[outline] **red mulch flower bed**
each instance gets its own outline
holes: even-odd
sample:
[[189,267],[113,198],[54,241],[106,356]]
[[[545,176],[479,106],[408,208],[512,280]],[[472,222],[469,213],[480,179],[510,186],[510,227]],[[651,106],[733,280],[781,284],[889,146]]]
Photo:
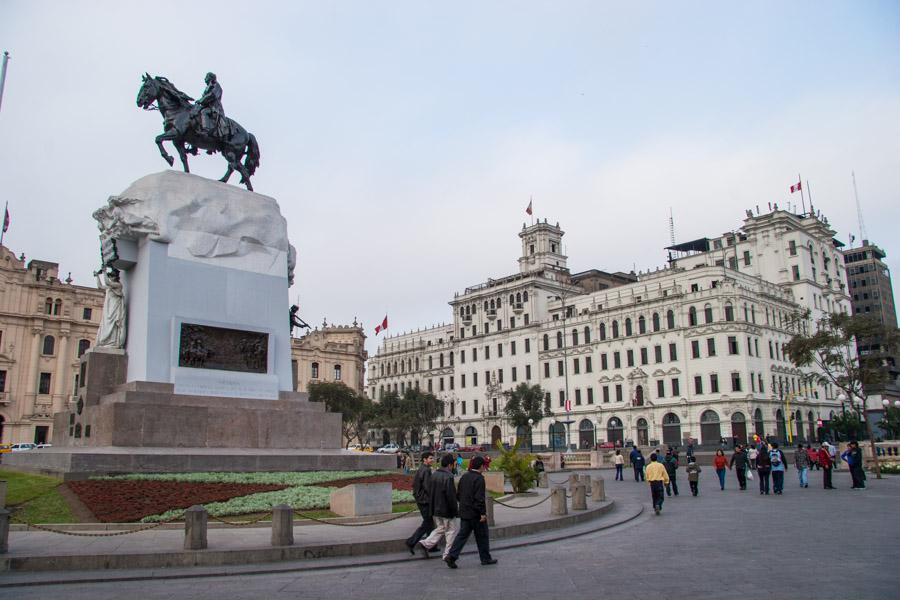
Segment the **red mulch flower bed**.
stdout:
[[88,480],[67,482],[67,486],[74,492],[99,521],[116,523],[137,521],[146,516],[162,513],[170,509],[187,508],[193,505],[225,500],[256,493],[286,489],[286,485],[206,483],[191,483],[166,481]]
[[360,483],[381,483],[386,482],[391,483],[393,490],[408,491],[412,491],[413,478],[411,475],[395,474],[388,474],[384,475],[379,475],[357,478],[310,484],[310,486],[325,487],[325,488],[334,487],[340,488],[348,485]]

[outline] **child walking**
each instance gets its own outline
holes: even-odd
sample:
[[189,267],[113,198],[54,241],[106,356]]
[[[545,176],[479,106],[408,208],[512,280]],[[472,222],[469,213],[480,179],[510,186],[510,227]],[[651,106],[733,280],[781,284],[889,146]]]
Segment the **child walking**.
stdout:
[[692,495],[696,497],[698,493],[699,474],[702,470],[700,466],[696,461],[695,457],[691,456],[689,459],[689,463],[686,468],[690,488]]

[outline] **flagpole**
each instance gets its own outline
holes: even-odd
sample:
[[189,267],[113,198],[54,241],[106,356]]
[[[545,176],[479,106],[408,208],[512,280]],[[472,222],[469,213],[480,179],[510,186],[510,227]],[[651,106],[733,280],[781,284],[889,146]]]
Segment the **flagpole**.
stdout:
[[5,233],[7,228],[7,223],[6,219],[8,214],[8,201],[6,201],[3,215],[2,220],[2,224],[0,224],[0,247],[4,246],[3,245],[3,238],[5,237]]
[[8,51],[4,51],[2,61],[2,66],[0,66],[0,106],[2,106],[3,92],[4,91],[7,68],[7,65],[10,57]]
[[804,195],[804,191],[802,185],[802,180],[800,175],[798,172],[798,186],[800,187],[801,195],[801,199],[803,206],[803,210],[804,214],[806,213],[805,200]]
[[813,209],[813,202],[811,196],[811,189],[810,189],[808,181],[807,182],[807,195],[810,202],[810,210],[812,213]]

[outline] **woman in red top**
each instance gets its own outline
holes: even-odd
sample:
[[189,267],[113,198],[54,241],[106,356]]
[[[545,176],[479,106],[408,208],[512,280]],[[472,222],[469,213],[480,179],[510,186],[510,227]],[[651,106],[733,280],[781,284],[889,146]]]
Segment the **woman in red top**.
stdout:
[[810,471],[814,468],[818,470],[820,466],[818,462],[818,452],[812,448],[810,444],[807,444],[806,448],[806,452],[808,456],[810,464]]
[[718,449],[713,460],[713,465],[719,480],[721,490],[724,490],[727,466],[728,462],[722,449]]
[[818,462],[823,471],[823,479],[824,489],[835,489],[832,484],[832,474],[833,462],[827,447],[823,445],[820,448],[817,454]]

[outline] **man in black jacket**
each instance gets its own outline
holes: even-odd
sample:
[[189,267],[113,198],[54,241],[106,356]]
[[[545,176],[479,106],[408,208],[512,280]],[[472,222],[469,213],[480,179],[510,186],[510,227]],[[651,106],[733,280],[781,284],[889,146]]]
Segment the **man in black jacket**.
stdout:
[[422,518],[422,522],[412,535],[405,542],[411,554],[414,554],[415,544],[422,538],[427,536],[434,528],[434,521],[431,514],[430,501],[430,488],[432,471],[431,466],[434,461],[434,453],[426,451],[421,454],[421,464],[413,479],[413,494]]
[[479,455],[470,460],[469,470],[462,476],[459,483],[460,529],[445,560],[449,568],[457,568],[456,561],[470,534],[474,531],[477,546],[482,566],[496,564],[497,560],[491,557],[489,547],[489,536],[486,512],[486,484],[482,474],[484,470],[484,459]]
[[746,490],[747,482],[746,474],[749,467],[749,459],[747,453],[742,444],[738,444],[729,462],[729,469],[734,469],[738,480],[740,490]]
[[418,544],[422,551],[424,558],[429,558],[429,552],[444,538],[445,544],[443,557],[446,561],[450,549],[458,532],[458,526],[456,519],[458,512],[456,489],[450,468],[454,461],[454,457],[448,453],[441,458],[441,467],[430,476],[429,501],[431,513],[435,523],[435,527],[426,539],[419,541]]

